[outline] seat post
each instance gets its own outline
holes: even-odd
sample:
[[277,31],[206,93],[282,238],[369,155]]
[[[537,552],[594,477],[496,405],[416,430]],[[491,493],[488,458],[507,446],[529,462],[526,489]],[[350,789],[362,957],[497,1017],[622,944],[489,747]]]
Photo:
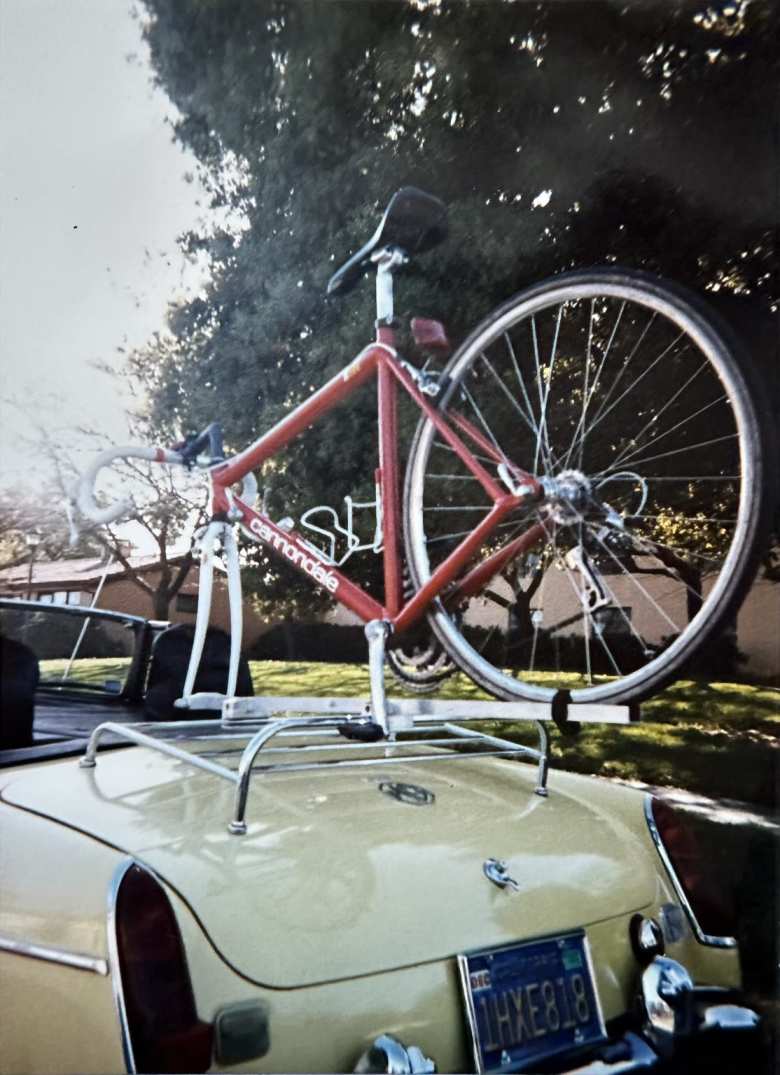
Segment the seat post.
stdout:
[[372,254],[371,259],[377,266],[376,291],[377,326],[392,325],[394,315],[393,294],[393,274],[396,269],[406,264],[409,259],[405,252],[398,246],[389,245],[379,249]]

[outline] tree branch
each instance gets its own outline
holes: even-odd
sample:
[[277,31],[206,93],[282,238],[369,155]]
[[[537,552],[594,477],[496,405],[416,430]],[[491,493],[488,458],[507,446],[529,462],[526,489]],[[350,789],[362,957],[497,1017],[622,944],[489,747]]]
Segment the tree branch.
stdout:
[[169,601],[174,598],[185,582],[194,561],[192,552],[188,551],[181,563],[175,576],[173,581],[167,589],[167,596]]
[[111,530],[107,528],[107,531],[111,539],[110,541],[101,535],[97,534],[97,539],[127,571],[130,581],[149,594],[154,594],[154,588],[139,575],[134,567],[121,550],[120,543]]

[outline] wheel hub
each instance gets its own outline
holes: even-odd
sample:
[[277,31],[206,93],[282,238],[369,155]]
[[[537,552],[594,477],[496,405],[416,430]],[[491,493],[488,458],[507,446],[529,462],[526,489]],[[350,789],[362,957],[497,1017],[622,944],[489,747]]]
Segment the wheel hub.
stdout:
[[583,514],[592,503],[592,489],[590,481],[583,472],[575,469],[567,469],[560,472],[556,478],[543,480],[550,515],[555,522],[561,524],[569,524],[581,521]]

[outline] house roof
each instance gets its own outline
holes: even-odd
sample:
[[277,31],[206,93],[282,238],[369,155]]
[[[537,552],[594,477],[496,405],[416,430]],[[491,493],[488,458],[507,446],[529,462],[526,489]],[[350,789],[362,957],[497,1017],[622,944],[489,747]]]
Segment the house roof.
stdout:
[[[88,557],[47,562],[35,561],[33,565],[32,583],[30,583],[30,562],[0,569],[0,592],[31,588],[37,590],[86,589],[98,583],[105,571],[107,580],[125,576],[128,570],[116,560],[107,569],[104,557]],[[134,570],[141,573],[160,567],[159,555],[133,555],[127,558]],[[180,553],[168,557],[168,563],[178,564],[186,554]]]

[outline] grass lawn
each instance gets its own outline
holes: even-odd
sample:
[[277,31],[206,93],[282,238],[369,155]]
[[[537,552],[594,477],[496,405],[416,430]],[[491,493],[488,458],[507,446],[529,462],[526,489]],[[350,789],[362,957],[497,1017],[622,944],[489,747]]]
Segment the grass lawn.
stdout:
[[[68,683],[72,684],[81,683],[97,686],[102,686],[109,680],[124,682],[130,663],[130,658],[78,658],[73,664],[69,672]],[[50,659],[40,661],[41,683],[55,684],[62,679],[68,664],[68,659]]]
[[[578,736],[565,737],[553,732],[553,765],[580,772],[685,789],[698,794],[739,799],[769,806],[774,805],[778,784],[778,747],[780,743],[780,690],[734,683],[706,683],[682,680],[642,705],[642,722],[628,727],[584,726]],[[368,666],[351,664],[261,661],[250,664],[256,694],[272,695],[339,696],[367,696],[369,692]],[[107,679],[123,679],[127,660],[77,660],[71,676],[97,685]],[[460,673],[445,683],[438,697],[454,699],[489,697]],[[495,730],[506,738],[536,744],[535,731],[528,726],[492,726],[485,721],[485,730]],[[48,680],[62,674],[66,661],[42,661],[42,673]],[[403,694],[390,679],[387,686],[391,694]]]

